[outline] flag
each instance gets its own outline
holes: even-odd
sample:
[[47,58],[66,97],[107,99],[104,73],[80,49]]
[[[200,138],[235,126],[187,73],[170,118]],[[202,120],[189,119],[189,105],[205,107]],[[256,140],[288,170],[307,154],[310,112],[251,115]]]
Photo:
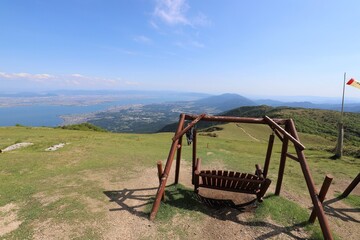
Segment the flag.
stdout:
[[347,83],[347,85],[349,85],[360,89],[360,82],[357,82],[355,79],[351,78]]

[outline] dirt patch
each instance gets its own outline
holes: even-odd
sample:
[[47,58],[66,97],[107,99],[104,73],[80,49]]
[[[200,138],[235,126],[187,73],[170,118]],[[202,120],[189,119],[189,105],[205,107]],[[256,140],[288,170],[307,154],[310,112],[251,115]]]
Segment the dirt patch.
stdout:
[[58,194],[48,195],[47,194],[43,192],[41,192],[34,194],[33,197],[40,202],[43,206],[47,206],[61,199],[61,195]]
[[7,205],[0,207],[0,236],[3,236],[15,230],[21,225],[22,221],[19,220],[17,215],[19,208],[16,204],[12,203],[7,204]]

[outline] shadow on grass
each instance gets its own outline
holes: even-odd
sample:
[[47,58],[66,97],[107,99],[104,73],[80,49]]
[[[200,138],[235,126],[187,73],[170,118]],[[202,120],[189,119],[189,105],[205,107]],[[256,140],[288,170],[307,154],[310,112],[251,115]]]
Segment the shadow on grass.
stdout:
[[[254,239],[266,239],[277,236],[281,234],[285,234],[293,239],[309,239],[307,238],[298,237],[300,230],[309,225],[307,221],[300,222],[289,226],[281,226],[270,223],[264,220],[258,220],[258,219],[247,221],[242,220],[239,215],[247,211],[253,211],[255,199],[240,205],[236,205],[230,200],[216,200],[200,197],[192,191],[180,186],[174,186],[166,190],[166,200],[159,209],[158,217],[162,217],[162,209],[169,211],[170,207],[178,209],[178,211],[197,211],[216,219],[223,221],[231,221],[245,226],[266,228],[268,230],[260,229],[261,235]],[[272,196],[264,197],[264,202],[268,198],[274,197]],[[210,204],[208,204],[210,200]]]
[[[254,200],[240,205],[236,205],[230,200],[214,200],[207,198],[200,197],[191,190],[185,188],[180,185],[168,185],[165,192],[166,193],[165,202],[162,203],[157,216],[157,220],[166,221],[172,218],[175,214],[183,212],[200,212],[213,218],[223,221],[231,221],[244,226],[268,228],[265,230],[261,229],[262,235],[255,238],[259,240],[266,239],[282,234],[284,234],[294,239],[307,239],[299,237],[296,233],[308,225],[307,221],[294,224],[290,226],[280,226],[261,220],[244,221],[239,218],[239,214],[249,211],[254,208]],[[149,209],[150,209],[154,200],[154,193],[157,189],[156,187],[151,188],[127,189],[102,192],[113,202],[117,203],[120,207],[118,208],[108,209],[111,211],[127,211],[136,216],[143,218],[149,218]],[[274,196],[264,197],[264,202],[265,200]],[[250,210],[247,208],[250,204]],[[212,208],[208,207],[212,205]]]
[[149,205],[154,196],[155,195],[148,192],[151,191],[156,191],[157,187],[152,188],[147,188],[129,189],[125,188],[121,190],[104,191],[103,193],[110,199],[109,202],[115,202],[121,207],[109,209],[109,211],[127,211],[130,213],[139,217],[148,218],[148,214],[147,212],[140,210],[145,206]]
[[352,207],[346,208],[336,208],[331,205],[345,198],[340,196],[323,202],[323,204],[324,210],[326,214],[331,216],[343,220],[341,221],[349,222],[349,221],[353,222],[360,223],[360,221],[348,214],[350,213],[360,214],[360,208],[350,208]]

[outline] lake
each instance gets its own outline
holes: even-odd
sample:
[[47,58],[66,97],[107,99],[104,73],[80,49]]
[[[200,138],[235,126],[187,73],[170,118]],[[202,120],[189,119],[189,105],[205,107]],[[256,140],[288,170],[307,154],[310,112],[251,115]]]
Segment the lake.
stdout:
[[93,112],[104,110],[111,106],[118,105],[113,102],[109,103],[105,103],[93,105],[85,106],[66,106],[44,105],[23,106],[9,107],[4,107],[0,108],[0,126],[13,126],[17,124],[28,126],[45,126],[54,127],[60,125],[62,122],[61,115],[78,114],[88,113]]

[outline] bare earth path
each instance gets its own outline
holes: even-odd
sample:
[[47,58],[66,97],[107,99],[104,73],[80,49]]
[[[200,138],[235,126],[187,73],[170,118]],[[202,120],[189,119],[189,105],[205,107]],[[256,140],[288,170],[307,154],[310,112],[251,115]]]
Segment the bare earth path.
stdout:
[[[120,191],[115,195],[109,194],[109,198],[114,200],[107,205],[108,211],[107,215],[109,227],[104,235],[104,239],[120,239],[120,235],[125,239],[146,239],[179,238],[178,234],[170,232],[162,232],[161,230],[166,223],[148,221],[148,215],[144,213],[144,209],[149,199],[155,195],[158,185],[156,167],[149,169],[144,169],[138,177],[122,183],[117,186]],[[295,228],[290,231],[268,219],[257,222],[251,221],[253,214],[251,208],[244,212],[229,208],[219,210],[209,209],[209,214],[199,221],[195,221],[179,215],[174,217],[169,226],[177,226],[180,230],[184,232],[183,236],[194,238],[200,236],[205,239],[308,239],[309,236],[304,232],[302,228]],[[331,227],[341,239],[357,239],[360,233],[358,228],[359,224],[359,212],[353,209],[340,201],[327,201],[325,204]],[[183,160],[180,181],[183,185],[191,188],[190,177],[190,167]],[[170,178],[168,184],[172,183],[174,179]],[[160,230],[161,236],[157,235]],[[173,177],[173,173],[169,176]]]
[[[97,222],[83,223],[84,226],[88,226],[101,231],[101,239],[230,239],[309,239],[308,234],[300,227],[285,228],[269,219],[258,221],[253,221],[254,209],[250,206],[241,212],[235,209],[227,208],[217,210],[209,208],[198,220],[186,215],[176,215],[168,222],[157,221],[153,222],[148,220],[148,215],[145,210],[150,199],[155,196],[158,187],[157,170],[155,164],[153,168],[142,169],[132,175],[129,180],[116,182],[111,181],[112,174],[88,172],[83,174],[83,178],[95,180],[104,188],[104,201],[85,199],[89,210],[105,213],[105,218]],[[360,234],[360,218],[359,209],[351,208],[341,201],[333,200],[333,192],[329,192],[329,197],[325,202],[325,207],[330,223],[331,229],[342,239],[357,239]],[[42,222],[37,224],[34,239],[70,239],[76,227],[67,225],[55,226],[50,222]],[[190,166],[182,160],[180,179],[180,183],[191,189]],[[282,195],[307,207],[311,205],[309,201],[301,199],[284,191]],[[237,194],[234,200],[247,201],[249,197]],[[167,183],[172,185],[174,173],[172,172]],[[235,197],[228,193],[219,193],[224,197]],[[221,169],[221,164],[215,168]],[[76,231],[81,231],[77,225]],[[273,193],[273,188],[268,191]],[[204,195],[209,194],[203,191]]]

